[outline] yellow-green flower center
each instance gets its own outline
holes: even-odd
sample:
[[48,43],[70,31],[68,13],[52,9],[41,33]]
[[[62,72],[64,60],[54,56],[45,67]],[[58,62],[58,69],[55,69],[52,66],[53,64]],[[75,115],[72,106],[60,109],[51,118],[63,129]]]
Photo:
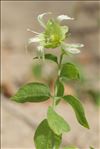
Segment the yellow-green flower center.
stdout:
[[66,38],[65,34],[66,34],[67,31],[68,33],[68,28],[66,28],[63,26],[61,26],[56,22],[52,20],[49,20],[47,23],[45,32],[43,33],[44,37],[44,41],[42,43],[45,48],[54,48],[58,47],[61,43]]

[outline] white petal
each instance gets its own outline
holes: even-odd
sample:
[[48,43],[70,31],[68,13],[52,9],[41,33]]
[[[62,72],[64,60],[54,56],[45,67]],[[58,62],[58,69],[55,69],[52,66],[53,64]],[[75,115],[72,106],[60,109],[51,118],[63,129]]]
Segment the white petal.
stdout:
[[39,37],[37,36],[34,37],[29,39],[28,43],[30,44],[36,42],[40,42],[41,41]]
[[43,46],[39,46],[37,47],[38,53],[38,58],[41,59],[41,56],[43,61],[45,60],[44,53],[44,47]]
[[80,53],[80,50],[76,48],[67,48],[69,49],[64,49],[67,51],[72,54],[76,54]]
[[79,43],[75,44],[66,44],[66,47],[73,48],[79,48],[84,47],[84,45]]
[[44,15],[51,14],[51,12],[46,12],[48,13],[44,13],[37,16],[39,17],[37,18],[41,26],[45,28],[45,24],[43,19]]
[[83,44],[68,44],[64,43],[63,42],[62,47],[65,52],[68,52],[72,54],[76,54],[80,53],[80,50],[77,48],[82,47],[83,47]]
[[37,50],[42,53],[44,50],[43,46],[39,46],[38,45]]
[[37,34],[41,34],[28,28],[27,31]]
[[64,20],[74,20],[74,18],[72,18],[66,15],[61,15],[57,17],[57,20],[60,22]]

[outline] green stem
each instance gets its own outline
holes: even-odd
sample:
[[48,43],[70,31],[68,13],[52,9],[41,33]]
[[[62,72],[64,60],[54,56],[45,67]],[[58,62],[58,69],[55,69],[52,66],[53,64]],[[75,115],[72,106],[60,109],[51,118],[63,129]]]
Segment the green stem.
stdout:
[[[60,58],[58,65],[58,73],[56,81],[57,80],[61,79],[60,78],[60,74],[62,62],[63,57],[64,53],[61,53]],[[54,90],[54,93],[55,95],[52,97],[53,99],[52,107],[54,111],[55,110],[56,104],[56,99],[55,98],[57,93],[56,92],[56,90]],[[55,149],[54,140],[52,140],[53,144],[53,149]]]
[[59,70],[61,67],[62,61],[64,53],[61,53],[59,62],[58,66],[59,64]]
[[[61,53],[60,58],[58,65],[58,75],[56,80],[59,80],[60,78],[60,74],[62,62],[63,57],[64,53]],[[53,98],[53,101],[52,106],[55,111],[56,103],[56,99],[55,98],[57,94],[55,89],[54,94],[55,94]]]
[[55,110],[56,102],[55,98],[53,96],[53,103],[52,104],[53,110]]
[[58,74],[57,81],[59,79],[61,68],[62,61],[64,53],[61,53],[59,62],[58,67]]

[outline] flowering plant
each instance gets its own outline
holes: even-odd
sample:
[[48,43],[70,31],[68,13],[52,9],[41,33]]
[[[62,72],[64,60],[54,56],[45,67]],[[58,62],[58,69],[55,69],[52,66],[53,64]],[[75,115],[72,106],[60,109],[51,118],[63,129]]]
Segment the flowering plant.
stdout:
[[68,26],[61,26],[61,21],[66,20],[74,20],[74,18],[71,18],[65,15],[61,15],[56,18],[55,20],[53,19],[49,19],[46,24],[45,24],[43,19],[44,15],[48,14],[52,14],[50,12],[48,13],[44,13],[38,16],[38,20],[40,24],[44,29],[44,32],[40,33],[33,31],[32,31],[29,29],[27,30],[36,34],[36,36],[32,38],[29,39],[29,44],[34,42],[38,43],[38,45],[37,49],[40,55],[44,58],[44,49],[47,48],[55,48],[59,47],[62,51],[63,52],[66,54],[70,53],[73,54],[77,54],[81,51],[78,49],[84,46],[83,44],[69,44],[64,42],[66,38],[67,39],[69,35],[69,30]]
[[[54,84],[54,95],[51,94],[49,86],[39,82],[34,82],[26,84],[20,88],[17,92],[12,98],[14,101],[22,103],[27,102],[42,102],[47,100],[50,98],[52,101],[52,105],[48,107],[47,116],[39,125],[36,130],[34,137],[34,141],[35,143],[36,149],[59,149],[62,141],[62,133],[70,131],[70,127],[67,121],[64,120],[62,116],[61,116],[56,112],[56,108],[62,99],[63,100],[72,106],[73,109],[75,113],[77,119],[79,123],[83,126],[87,128],[89,128],[88,122],[87,121],[85,115],[84,109],[80,101],[75,97],[71,95],[65,95],[64,92],[64,85],[63,78],[71,80],[76,80],[80,79],[80,74],[78,68],[74,64],[69,62],[65,63],[63,63],[63,55],[67,56],[71,54],[77,54],[80,52],[79,48],[83,47],[83,44],[71,44],[65,43],[65,39],[67,39],[69,35],[69,30],[68,26],[61,26],[61,21],[66,20],[72,20],[74,19],[66,15],[61,15],[59,16],[55,19],[49,19],[45,24],[43,19],[44,15],[49,14],[51,13],[44,13],[38,16],[38,20],[40,24],[44,29],[44,32],[40,33],[38,33],[29,29],[27,30],[36,34],[36,36],[32,38],[29,39],[29,44],[37,42],[37,49],[38,55],[35,59],[39,58],[43,60],[47,59],[52,61],[56,63],[58,67],[58,73],[57,78]],[[59,59],[56,55],[49,53],[45,53],[45,49],[47,48],[59,48],[61,53]],[[79,148],[73,147],[66,147],[63,149],[77,149]]]

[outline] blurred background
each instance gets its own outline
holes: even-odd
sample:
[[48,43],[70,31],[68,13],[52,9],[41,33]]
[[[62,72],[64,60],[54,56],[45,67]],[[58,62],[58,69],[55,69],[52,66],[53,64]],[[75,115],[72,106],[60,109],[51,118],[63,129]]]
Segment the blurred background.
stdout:
[[[76,19],[73,21],[63,21],[62,25],[63,24],[67,24],[70,28],[71,36],[67,42],[78,43],[83,43],[85,46],[81,50],[81,54],[74,56],[72,56],[68,59],[64,58],[64,61],[72,61],[77,64],[80,69],[81,75],[81,81],[75,82],[76,81],[65,82],[65,93],[75,95],[82,101],[85,109],[86,115],[90,125],[90,130],[87,130],[79,125],[76,119],[73,111],[69,105],[67,105],[62,101],[57,110],[69,123],[71,126],[71,131],[68,133],[63,135],[63,140],[62,147],[66,145],[75,145],[81,149],[88,149],[90,145],[96,148],[96,149],[100,148],[99,140],[100,134],[99,135],[100,127],[100,114],[99,110],[100,104],[100,52],[100,33],[99,29],[100,23],[100,7],[99,2],[85,1],[84,2],[78,1],[57,1],[53,2],[53,1],[44,2],[20,1],[2,1],[1,6],[1,34],[2,32],[1,41],[1,68],[2,72],[1,83],[2,90],[1,91],[1,105],[2,111],[1,117],[2,119],[1,124],[2,142],[1,140],[2,149],[9,149],[13,148],[22,149],[26,148],[29,149],[35,149],[33,142],[34,131],[42,119],[46,116],[46,112],[50,101],[39,103],[31,103],[19,104],[11,101],[9,98],[11,96],[15,93],[20,86],[28,82],[35,81],[39,81],[47,83],[50,87],[52,91],[53,87],[53,82],[56,77],[56,65],[51,62],[46,61],[44,65],[33,59],[36,55],[36,46],[34,45],[28,47],[28,51],[26,48],[28,39],[35,35],[27,31],[27,27],[38,32],[44,31],[37,21],[37,15],[46,12],[51,12],[54,14],[45,17],[47,20],[50,16],[55,17],[61,14],[65,14]],[[59,49],[47,50],[59,56]]]

